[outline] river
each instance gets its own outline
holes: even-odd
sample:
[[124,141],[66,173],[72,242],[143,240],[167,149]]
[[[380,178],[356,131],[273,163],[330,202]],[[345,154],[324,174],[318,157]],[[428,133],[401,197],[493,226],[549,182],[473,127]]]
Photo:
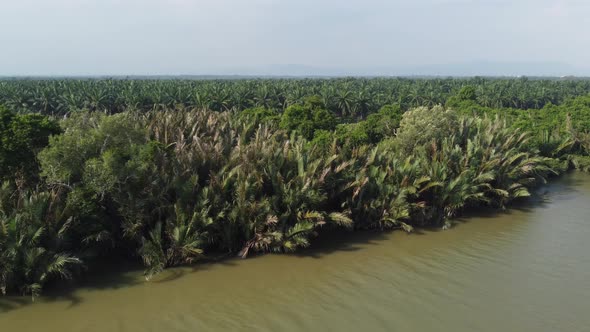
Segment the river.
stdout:
[[239,331],[560,331],[590,331],[590,174],[570,173],[543,187],[531,202],[503,212],[480,211],[477,217],[462,217],[450,231],[423,231],[418,234],[365,232],[341,234],[320,241],[313,248],[294,255],[267,255],[243,260],[233,259],[213,264],[198,264],[193,267],[168,270],[147,283],[137,270],[104,273],[89,278],[79,287],[44,296],[32,303],[28,297],[16,298],[0,297],[0,331],[41,331],[45,332],[88,331],[201,331],[216,330]]

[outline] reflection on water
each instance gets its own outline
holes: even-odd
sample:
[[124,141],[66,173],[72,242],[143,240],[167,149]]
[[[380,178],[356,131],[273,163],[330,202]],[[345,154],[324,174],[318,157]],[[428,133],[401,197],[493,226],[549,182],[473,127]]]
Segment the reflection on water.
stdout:
[[268,255],[245,260],[233,259],[213,264],[201,264],[194,267],[168,270],[151,282],[143,281],[141,273],[131,269],[90,277],[82,287],[50,294],[32,304],[29,298],[0,298],[0,327],[4,331],[195,331],[200,328],[208,330],[297,331],[363,330],[368,331],[581,331],[590,328],[590,316],[586,312],[590,305],[590,234],[590,174],[574,173],[553,182],[542,189],[533,202],[502,213],[478,212],[479,216],[462,218],[451,231],[430,231],[409,235],[399,232],[388,234],[370,232],[339,234],[326,238],[311,249],[295,255]]

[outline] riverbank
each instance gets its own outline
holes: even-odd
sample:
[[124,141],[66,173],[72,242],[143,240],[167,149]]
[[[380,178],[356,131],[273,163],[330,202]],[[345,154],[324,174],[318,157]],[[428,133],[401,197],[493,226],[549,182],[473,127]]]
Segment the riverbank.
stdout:
[[32,304],[28,298],[7,310],[7,298],[0,298],[0,324],[9,330],[30,331],[41,329],[48,331],[190,331],[201,328],[206,330],[299,331],[351,330],[364,329],[374,331],[409,330],[430,330],[437,325],[441,331],[581,330],[590,324],[584,312],[590,293],[590,261],[586,258],[590,228],[586,221],[588,198],[590,194],[590,175],[573,171],[537,190],[532,202],[494,213],[459,218],[451,231],[395,232],[389,233],[375,232],[347,233],[348,238],[321,239],[311,247],[290,255],[264,255],[245,260],[239,259],[166,270],[149,282],[145,282],[141,270],[90,276],[85,283],[71,292],[40,297]]
[[[504,208],[510,203],[529,196],[532,188],[543,183],[548,176],[564,171],[574,163],[555,154],[574,153],[585,146],[569,136],[560,137],[560,145],[536,143],[530,134],[522,134],[501,118],[461,116],[458,112],[441,107],[413,109],[404,113],[398,128],[388,127],[391,133],[374,144],[358,143],[354,138],[340,139],[338,129],[331,132],[322,126],[335,126],[335,118],[315,103],[288,107],[278,121],[271,111],[237,113],[174,109],[143,114],[132,112],[110,115],[81,112],[59,123],[59,128],[47,118],[6,113],[12,128],[28,124],[40,131],[46,127],[60,133],[47,137],[46,148],[22,152],[21,173],[15,171],[0,189],[0,267],[0,287],[4,293],[38,296],[45,286],[58,279],[78,278],[95,261],[113,257],[128,257],[144,263],[146,280],[168,268],[193,264],[219,252],[246,257],[262,253],[291,253],[308,247],[317,236],[336,229],[361,230],[365,229],[413,231],[428,228],[449,228],[448,220],[471,208]],[[323,135],[310,139],[305,129],[309,121],[308,116],[322,120],[312,122]],[[380,115],[393,121],[397,108],[386,108]],[[541,155],[540,147],[552,153],[553,158]],[[23,146],[34,144],[25,140]]]

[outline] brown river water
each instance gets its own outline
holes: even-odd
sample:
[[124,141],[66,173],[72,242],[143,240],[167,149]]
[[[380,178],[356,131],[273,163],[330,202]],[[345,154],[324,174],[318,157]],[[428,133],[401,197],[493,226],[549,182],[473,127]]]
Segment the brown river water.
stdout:
[[167,270],[149,283],[143,280],[141,271],[108,271],[88,278],[77,288],[56,290],[32,303],[30,298],[0,298],[0,332],[41,331],[45,332],[88,331],[445,331],[590,331],[590,174],[572,173],[555,180],[539,190],[539,197],[504,212],[479,211],[476,217],[464,217],[449,231],[424,231],[419,234],[362,232],[327,236],[312,248],[295,255],[267,255],[243,260],[231,259],[216,264],[199,264],[193,267]]

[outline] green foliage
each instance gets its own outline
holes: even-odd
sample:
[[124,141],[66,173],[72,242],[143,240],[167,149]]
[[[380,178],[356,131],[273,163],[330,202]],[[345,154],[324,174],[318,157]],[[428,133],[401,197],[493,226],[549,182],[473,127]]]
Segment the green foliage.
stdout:
[[58,123],[38,114],[30,114],[22,115],[13,113],[0,106],[0,180],[13,179],[17,174],[26,179],[32,180],[38,174],[38,166],[35,156],[41,149],[47,145],[49,136],[60,133],[60,129]]
[[385,105],[380,109],[378,113],[383,116],[393,121],[394,127],[398,127],[401,120],[404,112],[399,104],[392,104],[390,105]]
[[[42,177],[27,187],[10,180],[0,188],[0,289],[4,292],[37,295],[49,281],[75,276],[83,260],[90,265],[97,256],[121,255],[144,262],[146,279],[168,267],[193,263],[213,252],[223,251],[240,257],[269,252],[284,253],[308,247],[322,231],[332,228],[360,229],[365,228],[413,230],[417,227],[448,227],[450,219],[469,207],[487,206],[502,208],[513,201],[529,195],[532,187],[543,182],[546,177],[573,168],[588,170],[590,147],[590,97],[579,95],[590,91],[590,83],[522,80],[485,80],[335,79],[331,80],[135,81],[0,82],[0,98],[15,109],[68,115],[59,128],[47,118],[2,112],[3,143],[24,142],[25,150],[3,150],[5,163],[26,151],[17,169],[36,169],[35,155],[39,161]],[[437,106],[446,102],[457,111]],[[65,86],[73,92],[61,97]],[[9,178],[15,173],[3,168]]]
[[256,122],[260,122],[264,123],[268,122],[272,122],[280,120],[280,114],[273,110],[267,108],[261,107],[255,107],[249,108],[244,110],[239,113],[240,118],[247,120],[251,120]]
[[[5,205],[0,212],[0,291],[4,294],[15,291],[25,294],[30,294],[34,297],[40,294],[43,286],[48,282],[57,278],[67,279],[71,278],[75,267],[82,263],[80,259],[68,253],[69,245],[68,241],[76,222],[75,217],[68,214],[67,206],[61,201],[59,192],[45,192],[17,193],[9,194],[11,196],[17,195],[18,199],[12,209],[7,209]],[[0,190],[5,201],[10,187],[5,184]]]
[[304,100],[304,105],[305,107],[313,110],[320,109],[326,109],[326,106],[321,96],[315,95],[311,95],[313,96],[305,97]]
[[338,141],[342,144],[347,147],[357,147],[368,144],[370,143],[370,139],[365,122],[358,122],[360,123],[340,124],[337,126],[334,134]]
[[[146,142],[144,130],[139,127],[137,122],[128,114],[109,116],[99,113],[81,113],[63,122],[65,130],[63,135],[51,137],[48,148],[39,153],[39,159],[43,169],[42,175],[46,177],[49,183],[69,185],[81,181],[85,172],[99,172],[96,184],[102,186],[112,186],[120,174],[113,174],[121,169],[136,149],[138,145]],[[98,184],[104,180],[105,184]]]
[[310,144],[318,149],[323,151],[327,151],[331,146],[334,142],[334,134],[332,131],[326,130],[317,130],[314,132],[314,136]]
[[542,156],[560,158],[563,163],[566,159],[565,154],[575,154],[588,155],[590,124],[590,96],[581,96],[567,101],[560,105],[547,104],[541,109],[532,109],[522,110],[511,108],[497,109],[470,104],[459,104],[458,109],[461,114],[467,114],[481,116],[487,115],[492,116],[501,116],[507,119],[514,130],[533,133],[529,145],[533,147],[538,147]]
[[477,96],[475,87],[470,85],[466,85],[461,88],[457,93],[457,94],[449,98],[446,103],[446,106],[450,108],[464,109],[466,108],[477,107]]
[[[310,246],[313,238],[326,228],[400,228],[410,232],[416,227],[441,226],[467,206],[485,205],[502,207],[515,199],[529,195],[528,189],[550,174],[554,159],[542,158],[529,142],[529,136],[518,134],[504,121],[485,118],[462,118],[440,107],[415,109],[403,115],[399,135],[376,131],[379,122],[391,121],[391,128],[401,112],[398,107],[388,107],[363,122],[339,125],[334,132],[321,125],[332,118],[322,118],[326,110],[295,105],[288,108],[282,121],[303,119],[314,126],[312,142],[297,134],[301,129],[297,126],[290,136],[272,124],[228,112],[185,110],[156,111],[145,114],[125,113],[109,116],[97,113],[81,113],[62,122],[64,133],[51,138],[48,147],[39,154],[43,174],[52,195],[51,211],[13,202],[9,194],[0,194],[0,202],[3,210],[0,263],[3,267],[2,288],[37,295],[47,280],[59,277],[68,278],[81,262],[77,257],[92,258],[113,249],[141,259],[145,265],[147,280],[166,267],[193,263],[212,251],[223,251],[245,257],[254,253],[289,252]],[[370,144],[379,137],[383,138],[375,147]],[[32,210],[40,211],[35,218],[29,217]]]
[[142,237],[140,247],[137,252],[142,258],[147,268],[146,273],[146,279],[150,279],[155,274],[170,266],[174,266],[182,264],[189,264],[202,257],[203,250],[201,249],[206,241],[206,233],[201,233],[200,230],[202,226],[196,213],[191,216],[186,215],[179,206],[176,206],[174,215],[163,226],[161,222],[156,223],[153,228],[149,231],[147,237]]
[[364,121],[360,121],[355,123],[341,124],[336,127],[335,136],[339,142],[348,148],[357,147],[368,144],[376,144],[386,138],[395,136],[403,113],[399,105],[385,105],[376,113],[370,114]]
[[581,171],[590,172],[590,156],[568,155],[566,157],[570,164],[576,169]]
[[352,210],[354,219],[370,227],[388,228],[395,227],[410,231],[416,226],[444,225],[446,218],[454,216],[467,206],[489,205],[503,207],[512,200],[529,195],[528,188],[542,181],[544,177],[554,171],[549,168],[552,159],[539,157],[534,149],[530,149],[527,145],[528,136],[515,133],[504,121],[485,119],[458,119],[456,127],[451,127],[445,138],[433,141],[429,144],[419,145],[404,159],[391,144],[381,144],[370,151],[365,163],[356,173],[356,180],[352,183],[353,193],[348,198],[348,205]]
[[448,102],[447,106],[456,109],[458,103],[469,103],[492,108],[542,109],[547,104],[562,105],[566,100],[590,93],[590,80],[542,79],[505,79],[476,77],[472,78],[420,79],[397,78],[266,79],[206,80],[181,79],[171,80],[146,79],[62,80],[0,80],[0,103],[17,112],[33,112],[48,115],[63,115],[85,110],[113,113],[138,110],[144,112],[175,107],[205,109],[216,111],[241,111],[249,108],[260,107],[276,110],[283,110],[292,105],[299,104],[313,109],[320,108],[350,119],[362,119],[378,110],[385,105],[398,104],[405,110],[421,106],[431,107]]
[[316,130],[333,130],[335,127],[337,122],[335,116],[330,112],[324,109],[316,108],[312,108],[308,106],[292,105],[286,109],[281,118],[280,124],[281,128],[291,131],[296,131],[301,135],[309,139],[312,139]]
[[420,107],[404,113],[400,126],[397,138],[398,143],[403,151],[409,153],[417,146],[432,142],[439,143],[457,128],[458,124],[458,117],[455,111],[450,110],[446,110],[441,106],[436,106],[432,108]]
[[395,136],[397,128],[399,128],[403,113],[399,105],[385,105],[380,109],[378,113],[370,114],[367,118],[364,123],[369,139],[372,144],[376,144],[387,137]]
[[471,86],[468,85],[461,88],[457,94],[458,100],[461,101],[475,101],[476,99],[476,91],[475,87]]

